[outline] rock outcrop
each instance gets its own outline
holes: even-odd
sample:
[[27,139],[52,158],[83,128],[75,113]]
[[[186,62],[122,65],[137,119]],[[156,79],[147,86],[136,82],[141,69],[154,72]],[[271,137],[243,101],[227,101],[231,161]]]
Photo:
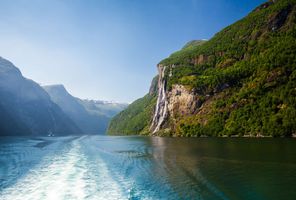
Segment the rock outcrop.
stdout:
[[196,95],[191,89],[191,91],[187,89],[182,85],[175,84],[177,85],[173,85],[171,92],[169,92],[167,96],[168,102],[168,115],[174,118],[177,118],[184,115],[189,115],[194,114],[201,104],[201,102],[198,95]]

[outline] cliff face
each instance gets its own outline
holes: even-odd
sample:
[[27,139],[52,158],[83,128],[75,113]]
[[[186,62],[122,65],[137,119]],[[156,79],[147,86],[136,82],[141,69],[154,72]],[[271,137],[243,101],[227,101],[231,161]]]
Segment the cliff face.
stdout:
[[[194,41],[187,44],[180,51],[176,52],[158,64],[158,89],[155,106],[150,117],[149,135],[163,135],[195,137],[200,136],[229,136],[233,135],[256,136],[290,136],[296,133],[296,0],[278,0],[276,1],[269,1],[255,8],[249,15],[221,31],[208,41]],[[139,134],[140,132],[134,131],[129,134]],[[140,113],[147,114],[142,108]],[[138,124],[134,121],[134,127]]]
[[201,105],[201,102],[198,95],[196,95],[191,89],[191,91],[187,89],[182,85],[180,85],[176,84],[175,86],[174,84],[172,89],[168,94],[168,116],[169,116],[175,119],[183,115],[189,115],[194,114]]

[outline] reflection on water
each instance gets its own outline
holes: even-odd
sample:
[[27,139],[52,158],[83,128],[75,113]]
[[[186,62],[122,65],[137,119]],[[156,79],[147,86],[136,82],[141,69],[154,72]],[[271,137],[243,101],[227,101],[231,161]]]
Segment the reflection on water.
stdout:
[[1,138],[0,143],[0,199],[112,199],[293,199],[296,195],[294,184],[296,180],[296,140],[290,139],[263,139],[241,138],[189,138],[131,137],[85,136],[81,137],[39,138]]

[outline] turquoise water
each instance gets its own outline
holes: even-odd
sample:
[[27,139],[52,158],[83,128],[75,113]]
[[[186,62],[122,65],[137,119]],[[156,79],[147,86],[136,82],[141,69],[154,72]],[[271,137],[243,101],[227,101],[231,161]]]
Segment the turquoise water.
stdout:
[[276,199],[296,199],[296,139],[218,138],[175,138],[141,137],[81,136],[83,137],[12,138],[6,137],[0,138],[0,200],[69,199],[206,199]]

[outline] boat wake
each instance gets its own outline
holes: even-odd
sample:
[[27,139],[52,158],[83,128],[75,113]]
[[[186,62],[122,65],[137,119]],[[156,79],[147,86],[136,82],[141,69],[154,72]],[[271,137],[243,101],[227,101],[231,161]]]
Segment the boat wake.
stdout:
[[[83,148],[81,144],[82,137],[72,141],[64,146],[62,150],[52,155],[45,156],[40,163],[33,168],[24,176],[18,180],[15,184],[10,187],[6,188],[0,192],[0,198],[4,200],[8,200],[15,199],[13,200],[56,199],[125,199],[119,186],[113,179],[109,173],[107,167],[97,154],[96,160],[88,160],[86,155],[84,155]],[[104,182],[96,182],[96,180],[104,180]]]

